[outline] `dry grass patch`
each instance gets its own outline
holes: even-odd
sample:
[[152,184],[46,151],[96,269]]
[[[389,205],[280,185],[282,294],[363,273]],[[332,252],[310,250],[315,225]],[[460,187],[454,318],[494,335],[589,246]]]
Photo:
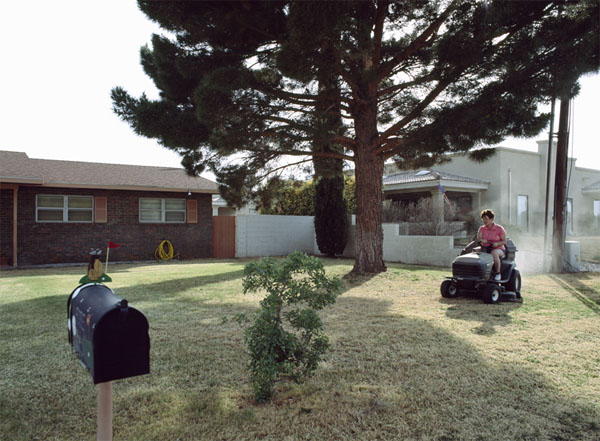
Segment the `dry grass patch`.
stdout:
[[[131,440],[315,440],[514,440],[561,439],[596,440],[600,438],[600,273],[524,276],[523,304],[486,305],[476,298],[442,299],[438,288],[448,270],[390,264],[387,272],[373,277],[344,278],[345,291],[336,304],[321,312],[332,348],[314,376],[302,384],[279,383],[273,403],[258,406],[251,398],[241,329],[231,321],[223,322],[222,318],[256,310],[261,294],[241,295],[242,261],[198,261],[185,263],[111,266],[112,289],[146,314],[150,324],[152,374],[114,382],[114,439]],[[22,440],[95,439],[95,389],[89,375],[80,366],[67,343],[66,300],[81,275],[82,268],[9,271],[0,273],[0,439]],[[328,273],[343,277],[352,269],[351,260],[325,260]]]

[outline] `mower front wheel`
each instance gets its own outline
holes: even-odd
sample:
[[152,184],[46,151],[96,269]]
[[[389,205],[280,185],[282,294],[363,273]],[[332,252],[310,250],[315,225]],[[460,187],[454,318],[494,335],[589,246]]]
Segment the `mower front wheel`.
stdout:
[[491,283],[486,285],[483,291],[483,301],[487,304],[495,304],[499,302],[501,296],[501,292],[500,287]]
[[441,293],[442,297],[447,298],[455,298],[459,295],[459,290],[456,282],[452,280],[446,280],[442,282],[441,287]]

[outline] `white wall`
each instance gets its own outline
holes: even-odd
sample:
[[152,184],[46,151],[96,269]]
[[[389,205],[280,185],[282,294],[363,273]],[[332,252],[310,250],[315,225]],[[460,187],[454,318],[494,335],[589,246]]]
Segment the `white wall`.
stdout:
[[[236,216],[236,257],[284,256],[294,251],[298,250],[317,255],[321,254],[317,247],[314,229],[314,218],[309,216],[249,215]],[[454,248],[453,236],[414,236],[400,235],[400,226],[396,224],[383,224],[384,235],[383,252],[384,261],[437,266],[449,266],[454,258],[459,254],[460,250]],[[348,243],[343,253],[344,257],[354,257],[354,236],[355,226],[350,224]]]
[[236,220],[236,257],[284,256],[296,250],[303,251],[310,254],[314,254],[314,221],[312,216],[251,215],[237,215]]
[[[436,266],[450,266],[455,257],[460,253],[460,249],[454,247],[454,238],[451,236],[409,236],[400,234],[400,226],[397,224],[383,224],[383,232],[384,236],[383,245],[383,261]],[[354,235],[355,227],[351,225],[348,244],[343,254],[346,257],[354,257],[355,253],[354,242]]]
[[411,236],[399,235],[398,225],[392,224],[383,224],[384,235],[383,248],[384,261],[399,262],[410,264],[417,264],[437,266],[449,266],[455,257],[459,254],[460,250],[454,248],[454,240],[452,236]]

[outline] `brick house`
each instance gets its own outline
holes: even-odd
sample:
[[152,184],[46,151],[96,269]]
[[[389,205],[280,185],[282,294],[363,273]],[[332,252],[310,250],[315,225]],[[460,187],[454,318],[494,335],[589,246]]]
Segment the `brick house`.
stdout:
[[168,239],[182,259],[204,258],[212,256],[212,194],[218,194],[216,183],[203,178],[188,176],[183,169],[54,160],[34,159],[21,152],[0,151],[0,264],[18,266],[46,264],[87,262],[90,248],[101,248],[105,252],[109,240],[122,246],[110,253],[110,261],[135,261],[152,259],[156,248],[162,240]]

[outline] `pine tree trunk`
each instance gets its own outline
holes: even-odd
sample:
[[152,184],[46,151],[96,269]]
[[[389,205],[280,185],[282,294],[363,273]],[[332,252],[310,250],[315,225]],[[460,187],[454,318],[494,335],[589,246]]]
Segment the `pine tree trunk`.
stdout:
[[373,155],[367,148],[357,151],[356,170],[356,193],[357,209],[355,239],[355,263],[352,273],[377,273],[387,271],[383,259],[382,201],[382,182],[384,161],[382,157]]
[[359,80],[360,86],[356,93],[360,98],[352,109],[355,127],[356,138],[355,163],[355,178],[356,182],[355,193],[356,200],[355,261],[352,273],[377,273],[387,271],[383,259],[382,198],[383,200],[382,185],[384,162],[383,157],[374,153],[379,135],[377,125],[377,84],[371,81],[371,77],[367,76]]

